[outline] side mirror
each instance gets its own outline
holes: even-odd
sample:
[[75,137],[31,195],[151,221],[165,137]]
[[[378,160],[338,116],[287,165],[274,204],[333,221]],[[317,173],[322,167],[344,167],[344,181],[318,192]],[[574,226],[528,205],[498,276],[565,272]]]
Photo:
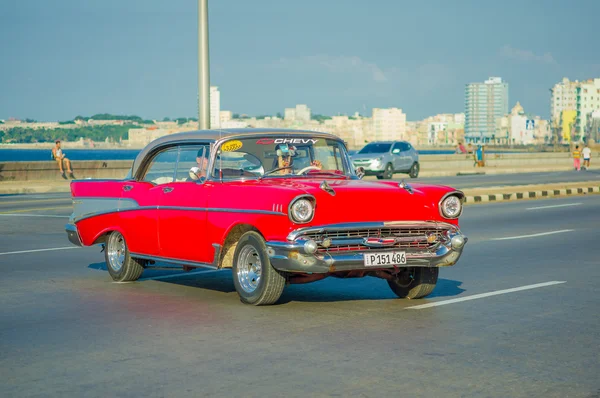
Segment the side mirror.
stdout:
[[396,154],[400,153],[400,149],[396,148],[397,149],[393,149],[392,154]]
[[360,166],[355,169],[355,172],[358,178],[361,179],[363,178],[365,174],[365,170],[364,167]]

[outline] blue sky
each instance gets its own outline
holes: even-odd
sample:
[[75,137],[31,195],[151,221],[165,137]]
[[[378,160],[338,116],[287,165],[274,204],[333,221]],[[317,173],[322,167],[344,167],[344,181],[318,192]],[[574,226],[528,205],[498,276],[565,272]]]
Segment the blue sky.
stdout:
[[[553,1],[537,0],[472,1],[334,0],[209,0],[211,71],[211,84],[221,87],[221,108],[251,115],[274,114],[298,103],[307,103],[316,114],[370,114],[372,107],[401,107],[412,121],[437,113],[464,112],[464,84],[500,75],[508,82],[511,108],[518,99],[527,112],[549,117],[549,89],[564,76],[579,80],[600,76],[600,49],[598,21],[600,0]],[[196,116],[197,112],[197,0],[0,0],[0,118],[27,117],[39,120],[68,120],[75,116],[102,113],[134,114],[147,118]]]

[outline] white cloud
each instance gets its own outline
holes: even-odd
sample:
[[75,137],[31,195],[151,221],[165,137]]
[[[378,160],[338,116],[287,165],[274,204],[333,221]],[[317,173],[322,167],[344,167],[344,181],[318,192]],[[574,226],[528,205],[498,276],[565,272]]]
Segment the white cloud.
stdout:
[[555,64],[556,62],[554,58],[551,53],[546,53],[542,55],[535,54],[533,51],[527,50],[518,49],[514,48],[509,45],[504,45],[500,50],[500,55],[506,58],[513,59],[526,62],[536,62],[550,64]]

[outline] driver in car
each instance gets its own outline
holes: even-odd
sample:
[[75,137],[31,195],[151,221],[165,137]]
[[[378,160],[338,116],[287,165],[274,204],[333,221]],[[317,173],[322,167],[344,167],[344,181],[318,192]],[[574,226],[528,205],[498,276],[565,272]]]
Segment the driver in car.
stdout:
[[[294,146],[289,146],[286,144],[281,144],[276,147],[277,157],[277,165],[276,167],[280,169],[278,173],[281,175],[293,174],[294,170],[293,166],[294,158],[297,154],[297,148]],[[313,160],[310,165],[319,169],[321,169],[323,164],[318,160]]]
[[191,180],[199,180],[207,177],[207,172],[209,157],[209,147],[202,147],[197,153],[196,160],[197,166],[191,168],[189,173]]

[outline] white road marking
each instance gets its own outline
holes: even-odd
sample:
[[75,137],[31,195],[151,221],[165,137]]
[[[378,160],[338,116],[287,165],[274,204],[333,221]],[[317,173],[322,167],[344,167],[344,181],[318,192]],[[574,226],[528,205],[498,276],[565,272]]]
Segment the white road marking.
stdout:
[[61,247],[55,248],[39,249],[20,251],[6,252],[0,253],[0,257],[2,255],[21,254],[38,252],[51,251],[64,250],[77,249],[81,247],[75,246],[72,246],[68,247]]
[[583,204],[581,203],[568,203],[570,204],[551,205],[547,206],[543,206],[527,208],[526,210],[537,210],[541,209],[558,208],[563,207],[578,206]]
[[29,214],[0,214],[0,217],[41,217],[60,218],[69,218],[70,216],[50,215]]
[[169,279],[176,278],[181,276],[185,276],[196,275],[212,273],[224,271],[227,270],[231,270],[228,268],[226,269],[211,270],[207,270],[192,272],[187,272],[175,274],[159,276],[156,277],[142,278],[137,281],[158,280]]
[[408,307],[405,309],[422,309],[450,304],[483,298],[497,295],[511,293],[526,290],[538,288],[560,284],[566,283],[566,281],[551,281],[549,282],[541,283],[530,285],[523,286],[515,288],[508,289],[473,295],[459,298],[440,301],[430,303],[416,306]]
[[569,229],[565,229],[567,230],[563,230],[553,231],[541,233],[526,235],[507,237],[499,238],[495,238],[489,239],[494,241],[507,240],[521,239],[528,238],[543,236],[569,232],[573,232],[575,230]]

